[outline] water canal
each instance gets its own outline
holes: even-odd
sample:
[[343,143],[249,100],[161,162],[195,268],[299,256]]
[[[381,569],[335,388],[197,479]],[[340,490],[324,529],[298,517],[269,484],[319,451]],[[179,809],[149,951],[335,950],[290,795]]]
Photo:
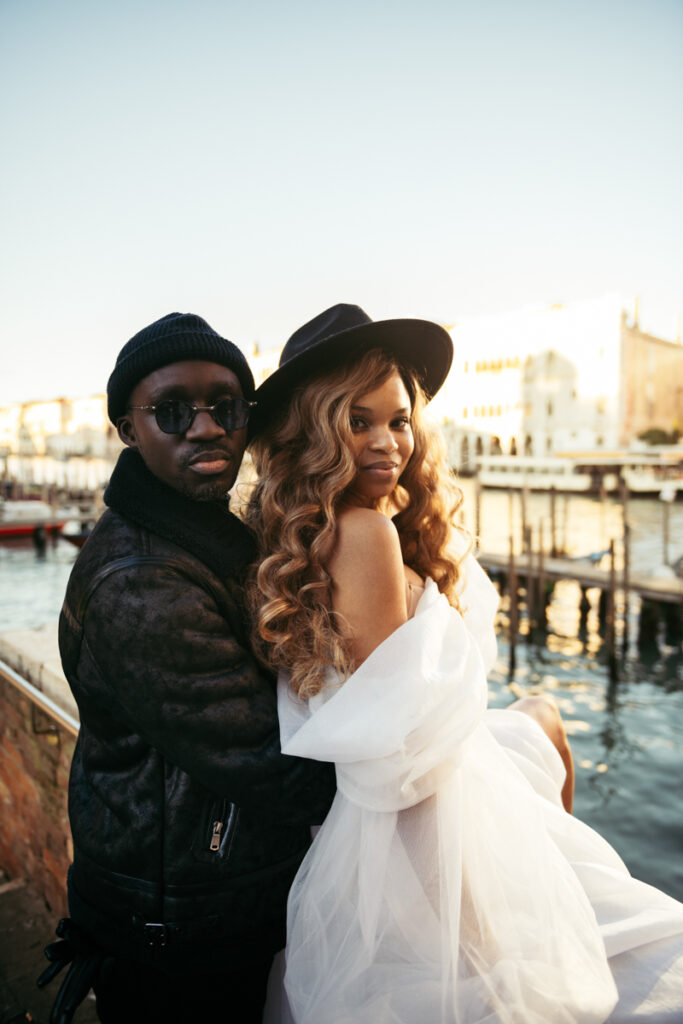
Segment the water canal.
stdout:
[[[502,708],[520,694],[550,692],[560,705],[571,736],[577,769],[575,814],[599,830],[619,852],[633,874],[683,900],[683,657],[680,638],[661,638],[657,647],[641,653],[636,643],[639,602],[634,596],[629,603],[629,644],[620,662],[618,682],[610,684],[606,670],[605,649],[597,612],[597,591],[588,593],[592,605],[583,626],[579,614],[580,587],[568,581],[556,585],[548,610],[548,633],[539,644],[523,637],[517,646],[516,670],[510,679],[508,664],[507,617],[504,600],[499,613],[499,658],[490,678],[490,704]],[[61,538],[39,558],[28,541],[0,543],[0,631],[42,624],[57,617],[76,548]],[[603,502],[583,496],[557,499],[556,526],[558,543],[573,557],[603,551],[614,538],[619,552],[623,529],[623,507],[613,498]],[[633,499],[627,507],[630,530],[630,562],[633,570],[656,572],[664,559],[663,504],[655,499]],[[503,492],[484,491],[480,507],[480,544],[485,551],[507,552],[510,532],[519,538],[521,523],[520,498]],[[679,502],[669,509],[667,555],[670,563],[683,555],[683,504]],[[548,495],[531,494],[526,503],[526,521],[536,530],[543,520],[546,540],[550,535]],[[472,482],[465,479],[465,524],[474,529],[475,494]],[[526,629],[522,610],[521,630]]]

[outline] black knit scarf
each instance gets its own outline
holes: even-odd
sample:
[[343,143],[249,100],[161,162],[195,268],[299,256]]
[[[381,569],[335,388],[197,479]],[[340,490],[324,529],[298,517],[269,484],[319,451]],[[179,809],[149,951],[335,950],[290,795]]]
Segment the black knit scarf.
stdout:
[[256,545],[251,531],[230,512],[228,500],[200,501],[191,499],[165,484],[150,472],[140,455],[132,449],[127,448],[122,451],[104,495],[104,502],[118,513],[155,534],[178,545],[194,555],[222,579],[228,579],[239,573],[256,557]]

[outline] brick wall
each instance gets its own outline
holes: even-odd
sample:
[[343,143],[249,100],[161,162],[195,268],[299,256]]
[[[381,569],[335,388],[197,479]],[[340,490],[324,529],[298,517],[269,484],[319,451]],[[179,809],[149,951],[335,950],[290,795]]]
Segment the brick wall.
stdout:
[[57,917],[66,915],[66,874],[72,851],[67,811],[67,790],[69,770],[75,742],[72,736],[56,727],[54,722],[10,684],[0,677],[0,866],[10,878],[28,878]]

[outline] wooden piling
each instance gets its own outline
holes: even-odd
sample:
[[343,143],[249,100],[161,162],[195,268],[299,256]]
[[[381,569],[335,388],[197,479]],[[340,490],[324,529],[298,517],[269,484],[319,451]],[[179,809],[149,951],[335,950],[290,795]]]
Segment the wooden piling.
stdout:
[[518,626],[518,592],[517,575],[514,552],[514,539],[510,534],[509,543],[508,589],[509,597],[509,672],[510,678],[514,677],[516,666],[516,642]]
[[670,502],[666,497],[661,497],[662,513],[662,541],[663,547],[662,558],[662,562],[665,566],[669,565],[669,524]]
[[524,536],[523,550],[527,553],[526,588],[527,642],[532,640],[537,619],[537,601],[536,578],[534,561],[533,538],[532,526],[528,526]]
[[545,573],[544,536],[543,521],[539,521],[539,537],[537,571],[537,592],[538,596],[537,605],[537,627],[545,633],[547,624],[546,610],[547,606]]
[[607,589],[600,589],[598,604],[598,619],[599,629],[606,635],[608,617],[609,595],[609,588]]
[[550,543],[551,557],[556,558],[558,553],[557,549],[556,526],[556,490],[554,486],[551,486],[549,494],[550,494]]
[[658,602],[646,599],[642,599],[638,621],[637,647],[641,655],[646,652],[658,650],[658,639],[662,607]]
[[527,545],[528,538],[527,529],[527,504],[529,491],[526,475],[523,480],[523,484],[520,493],[521,519],[522,545],[522,553],[529,553],[530,549]]
[[475,553],[479,551],[480,546],[481,526],[481,509],[482,491],[480,475],[480,471],[478,467],[475,473],[474,482],[475,514],[474,535]]
[[585,586],[581,586],[581,596],[579,604],[579,637],[584,640],[587,633],[588,623],[588,617],[591,607],[587,593],[587,589]]
[[610,542],[609,583],[608,599],[607,603],[606,644],[608,674],[610,681],[617,682],[616,635],[616,578],[615,555],[615,544],[613,538]]
[[662,604],[662,614],[665,632],[664,640],[667,645],[680,650],[683,640],[683,609],[680,605],[674,604]]
[[41,557],[45,555],[47,544],[47,534],[45,528],[41,525],[39,525],[34,528],[32,535],[33,545],[36,552]]
[[623,532],[623,603],[624,607],[622,644],[624,653],[628,652],[629,640],[629,615],[630,593],[630,526],[628,512],[629,491],[625,481],[621,480],[620,489],[622,504]]

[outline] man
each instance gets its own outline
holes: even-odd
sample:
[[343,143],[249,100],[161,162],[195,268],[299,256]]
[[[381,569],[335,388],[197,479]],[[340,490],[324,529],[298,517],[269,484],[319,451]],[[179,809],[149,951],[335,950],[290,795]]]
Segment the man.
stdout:
[[269,966],[275,951],[284,946],[286,895],[310,841],[310,825],[322,821],[334,794],[333,767],[286,757],[280,754],[275,685],[272,676],[257,664],[249,648],[240,583],[255,554],[251,533],[229,510],[227,494],[234,483],[244,452],[255,383],[243,354],[196,315],[172,313],[139,332],[121,350],[108,384],[108,411],[125,446],[104,496],[108,507],[74,565],[60,621],[60,648],[65,672],[79,706],[81,727],[71,770],[69,808],[75,854],[68,881],[71,919],[60,926],[65,941],[47,949],[53,975],[60,962],[75,956],[52,1019],[68,1019],[72,1005],[92,979],[100,1020],[117,1024],[160,1021],[260,1021]]

